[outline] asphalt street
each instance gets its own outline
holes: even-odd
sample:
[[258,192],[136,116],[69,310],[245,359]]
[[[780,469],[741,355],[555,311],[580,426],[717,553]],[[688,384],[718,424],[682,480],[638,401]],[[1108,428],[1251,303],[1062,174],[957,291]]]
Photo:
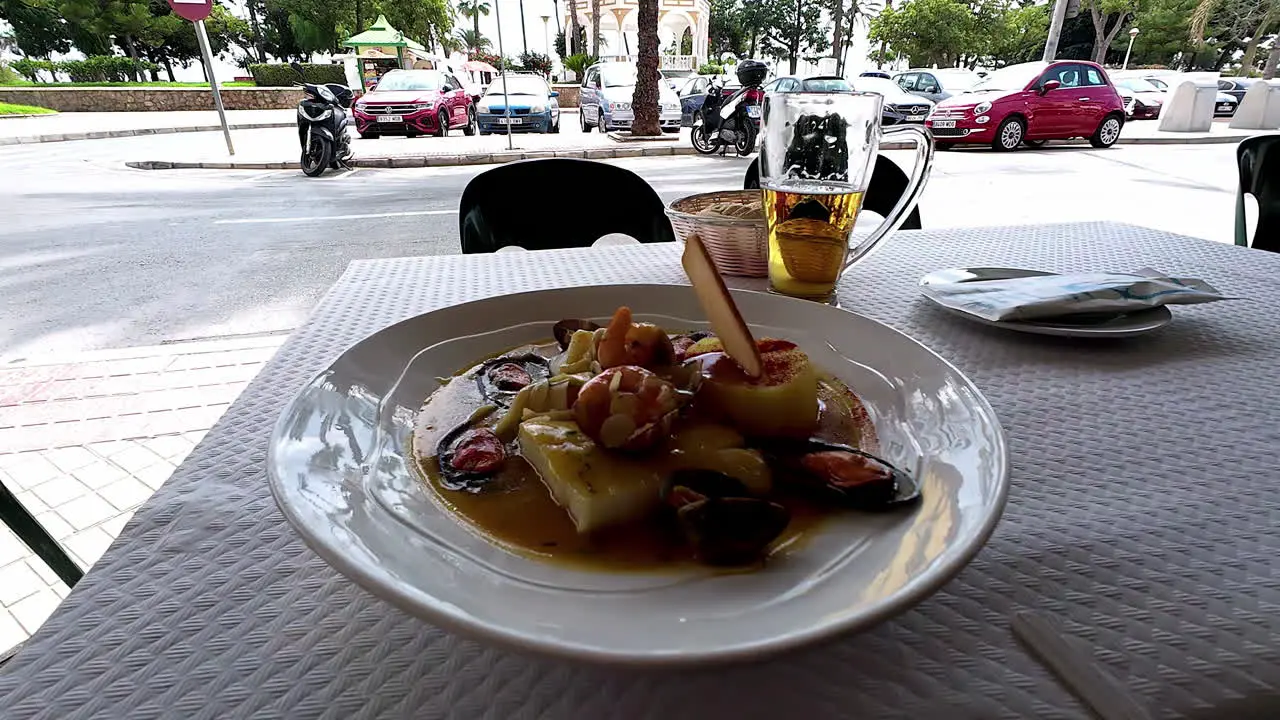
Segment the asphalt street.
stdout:
[[[458,253],[456,205],[466,183],[486,167],[362,170],[309,180],[296,171],[140,171],[122,166],[144,142],[182,143],[182,135],[0,147],[0,252],[0,359],[290,330],[303,322],[314,304],[352,259]],[[1063,147],[1006,154],[977,151],[940,153],[922,205],[925,227],[1000,225],[1087,220],[1119,220],[1219,241],[1230,241],[1234,203],[1233,145],[1209,146],[1124,146],[1105,151]],[[739,186],[747,161],[734,158],[669,157],[615,161],[643,176],[667,201],[692,193]],[[562,188],[562,198],[532,223],[572,223],[578,197],[573,188]],[[910,153],[898,152],[894,159],[910,165]]]

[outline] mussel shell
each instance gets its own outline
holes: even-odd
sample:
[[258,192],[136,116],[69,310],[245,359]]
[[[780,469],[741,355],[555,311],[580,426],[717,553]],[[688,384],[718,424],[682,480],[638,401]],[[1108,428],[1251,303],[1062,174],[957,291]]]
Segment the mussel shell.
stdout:
[[586,330],[593,331],[599,329],[599,325],[589,320],[575,319],[564,319],[554,324],[553,329],[553,335],[561,350],[566,350],[569,346],[572,335],[579,330]]
[[510,363],[521,366],[531,377],[531,384],[548,379],[551,373],[548,360],[536,354],[528,353],[522,355],[493,358],[484,362],[476,373],[476,382],[480,393],[488,401],[504,407],[508,407],[519,390],[507,390],[498,388],[490,376],[490,371],[496,367]]
[[498,472],[483,473],[460,470],[452,465],[455,444],[462,434],[472,428],[471,421],[467,420],[445,433],[437,444],[436,453],[440,474],[440,484],[448,490],[466,492],[475,494],[488,489],[497,476]]
[[713,565],[747,565],[761,561],[770,543],[784,531],[790,521],[790,512],[783,506],[763,499],[739,497],[710,497],[684,506],[676,513],[680,526],[687,540],[701,561]]
[[[919,483],[907,473],[882,458],[850,446],[813,439],[806,440],[770,439],[759,441],[758,446],[763,448],[766,458],[775,471],[776,481],[804,489],[820,498],[864,511],[880,511],[897,509],[917,502],[920,498]],[[811,452],[842,451],[872,459],[888,468],[891,475],[883,482],[868,482],[852,488],[836,486],[826,482],[801,465],[800,459]]]

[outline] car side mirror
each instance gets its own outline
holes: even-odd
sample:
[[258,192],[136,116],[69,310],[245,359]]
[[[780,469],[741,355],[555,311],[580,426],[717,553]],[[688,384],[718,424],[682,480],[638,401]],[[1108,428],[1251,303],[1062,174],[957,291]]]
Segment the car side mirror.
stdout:
[[452,85],[445,83],[442,88],[442,92],[452,92],[456,89],[451,86]]
[[559,97],[559,92],[557,91],[551,91],[550,96],[550,97],[555,98]]
[[1040,88],[1038,94],[1042,96],[1061,87],[1061,82],[1056,80],[1049,80],[1044,82]]

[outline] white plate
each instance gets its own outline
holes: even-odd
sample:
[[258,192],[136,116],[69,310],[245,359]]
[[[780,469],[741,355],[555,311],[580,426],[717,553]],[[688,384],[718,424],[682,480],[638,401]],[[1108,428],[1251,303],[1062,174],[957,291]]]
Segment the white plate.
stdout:
[[956,126],[956,120],[935,120],[933,123],[933,127],[942,129],[955,128]]
[[992,409],[975,387],[946,361],[901,333],[870,319],[828,306],[764,293],[734,292],[742,313],[757,334],[790,338],[863,396],[881,439],[881,454],[921,479],[923,502],[909,510],[888,515],[839,514],[820,527],[805,544],[777,552],[763,570],[729,575],[701,569],[661,573],[605,573],[534,561],[498,548],[443,511],[404,463],[414,414],[436,382],[491,353],[549,337],[552,323],[566,317],[605,319],[621,304],[630,304],[639,319],[679,328],[706,328],[698,303],[688,287],[625,285],[543,291],[492,298],[427,313],[383,329],[347,350],[285,409],[272,434],[268,456],[270,482],[279,507],[318,554],[371,592],[437,625],[506,645],[597,662],[667,665],[754,658],[843,632],[869,627],[909,608],[938,589],[970,560],[992,532],[1005,504],[1008,487],[1006,442]]
[[403,115],[380,115],[376,117],[376,121],[380,123],[398,123],[403,122]]
[[[1085,316],[1072,320],[1061,318],[1038,321],[993,321],[956,308],[946,306],[935,302],[938,306],[964,318],[990,326],[1028,333],[1072,337],[1118,338],[1139,335],[1159,329],[1172,322],[1172,314],[1166,306],[1159,306],[1130,313],[1095,316]],[[1032,270],[1005,268],[952,268],[931,273],[920,279],[920,285],[1045,276],[1053,273]]]
[[510,118],[504,117],[498,117],[498,124],[506,124],[517,125],[523,123],[523,119],[514,117]]

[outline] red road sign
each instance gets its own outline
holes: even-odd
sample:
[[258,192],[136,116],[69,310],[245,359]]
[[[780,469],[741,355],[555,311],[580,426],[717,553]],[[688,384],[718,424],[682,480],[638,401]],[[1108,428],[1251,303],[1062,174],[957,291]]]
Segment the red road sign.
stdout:
[[210,15],[212,10],[213,0],[168,0],[169,4],[176,15],[193,22],[199,21],[205,19]]

